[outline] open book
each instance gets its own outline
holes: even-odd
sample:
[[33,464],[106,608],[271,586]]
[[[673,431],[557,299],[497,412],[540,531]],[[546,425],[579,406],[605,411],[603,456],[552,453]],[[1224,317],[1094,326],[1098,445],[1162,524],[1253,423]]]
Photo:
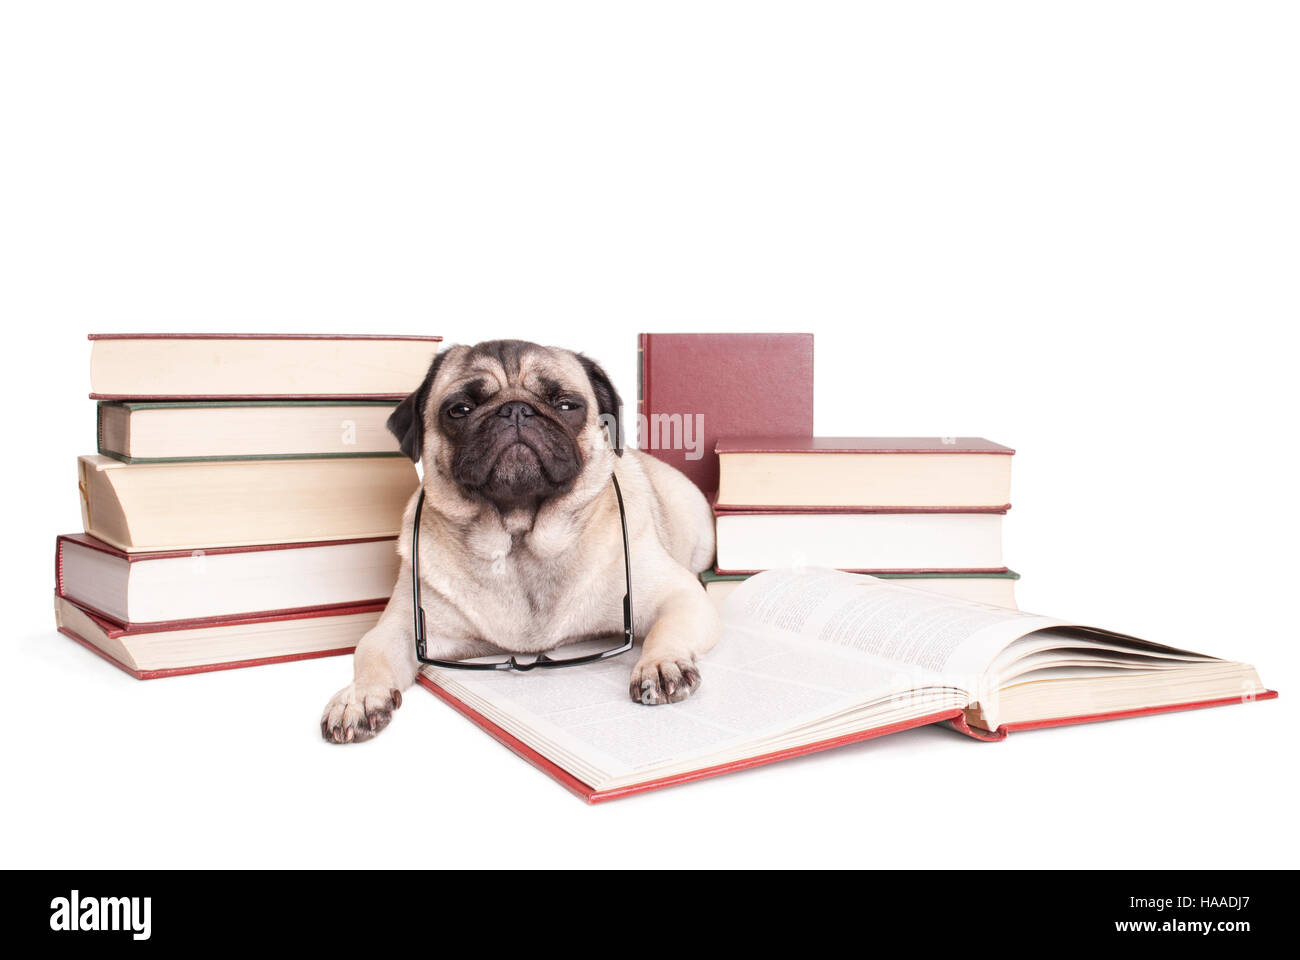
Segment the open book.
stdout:
[[770,570],[744,582],[725,603],[723,640],[701,661],[702,685],[691,698],[675,705],[647,708],[628,700],[629,656],[571,668],[520,673],[472,673],[425,667],[420,683],[589,803],[740,769],[940,721],[979,740],[1001,740],[1008,731],[1271,698],[1253,667],[1045,617],[916,590],[898,582],[822,569]]

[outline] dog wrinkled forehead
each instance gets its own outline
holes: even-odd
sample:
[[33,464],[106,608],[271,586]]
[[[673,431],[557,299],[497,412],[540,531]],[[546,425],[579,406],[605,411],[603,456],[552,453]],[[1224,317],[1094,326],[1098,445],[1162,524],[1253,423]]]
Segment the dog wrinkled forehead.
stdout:
[[[567,349],[544,346],[523,340],[492,340],[471,346],[461,345],[450,347],[435,357],[422,384],[396,408],[388,422],[388,428],[398,438],[401,451],[416,461],[420,460],[424,444],[426,420],[436,420],[438,402],[448,394],[473,386],[476,393],[486,398],[505,390],[509,394],[524,392],[544,398],[562,391],[577,391],[594,400],[594,414],[617,421],[621,408],[621,401],[607,374],[591,359]],[[615,440],[615,454],[622,455],[621,440]]]
[[446,359],[433,387],[433,397],[461,387],[469,381],[481,380],[485,393],[494,393],[502,389],[513,388],[539,394],[561,387],[565,389],[586,391],[590,388],[588,373],[576,354],[563,348],[549,347],[522,340],[493,340],[471,346],[455,347],[446,353]]

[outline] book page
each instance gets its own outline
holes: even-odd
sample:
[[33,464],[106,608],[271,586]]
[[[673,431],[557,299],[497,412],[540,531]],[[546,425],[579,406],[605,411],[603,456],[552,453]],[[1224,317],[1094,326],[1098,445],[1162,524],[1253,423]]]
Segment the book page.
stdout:
[[772,570],[752,577],[735,590],[724,608],[724,621],[729,627],[742,625],[761,632],[794,637],[849,648],[886,661],[942,675],[949,682],[975,693],[988,667],[1005,647],[1026,634],[1062,623],[1057,620],[990,605],[933,594],[877,578],[818,568]]
[[813,646],[790,637],[755,634],[738,627],[730,629],[718,646],[699,661],[702,685],[691,697],[668,708],[648,708],[630,699],[627,679],[636,654],[574,668],[516,673],[467,674],[430,667],[423,668],[430,678],[589,784],[755,745],[881,702],[894,711],[914,703],[917,714],[966,705],[965,693],[945,688],[939,676],[922,672],[918,678],[930,685],[920,692],[912,689],[919,676],[871,656],[832,646]]

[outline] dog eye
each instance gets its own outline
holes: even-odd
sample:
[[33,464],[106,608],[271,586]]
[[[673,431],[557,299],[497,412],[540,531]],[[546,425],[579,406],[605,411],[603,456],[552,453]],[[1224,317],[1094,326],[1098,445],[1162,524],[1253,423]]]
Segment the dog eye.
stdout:
[[565,398],[558,401],[555,405],[555,409],[562,411],[573,411],[581,408],[581,402],[570,398]]
[[452,405],[447,408],[446,412],[449,417],[456,418],[462,418],[468,415],[473,409],[468,403],[460,402]]

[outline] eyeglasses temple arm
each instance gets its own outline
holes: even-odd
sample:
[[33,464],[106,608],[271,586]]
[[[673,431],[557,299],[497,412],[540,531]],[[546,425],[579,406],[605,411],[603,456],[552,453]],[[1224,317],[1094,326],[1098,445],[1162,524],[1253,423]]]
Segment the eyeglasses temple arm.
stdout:
[[623,601],[625,647],[630,648],[634,637],[634,628],[632,598],[632,579],[631,575],[629,538],[626,514],[620,486],[616,474],[611,474],[620,514],[620,519],[624,550],[626,591]]
[[421,487],[416,503],[412,528],[411,561],[413,608],[413,627],[417,661],[426,662],[426,639],[424,613],[421,600],[419,568],[418,562],[419,549],[420,522],[424,498],[424,489]]

